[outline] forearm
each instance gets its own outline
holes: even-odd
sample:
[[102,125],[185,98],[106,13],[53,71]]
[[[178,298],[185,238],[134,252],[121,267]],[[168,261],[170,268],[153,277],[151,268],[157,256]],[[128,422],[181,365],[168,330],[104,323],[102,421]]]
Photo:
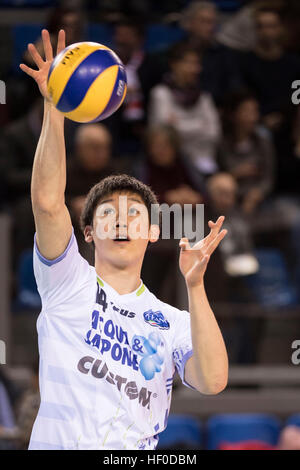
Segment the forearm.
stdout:
[[66,184],[66,162],[64,132],[64,117],[49,101],[45,100],[44,105],[44,112],[43,123],[41,133],[35,154],[33,168],[31,184],[31,192],[33,211],[40,209],[45,211],[54,209],[64,204],[64,196]]
[[226,349],[222,335],[206,295],[204,286],[202,283],[200,286],[188,288],[189,308],[191,319],[191,328],[193,351],[193,356],[188,360],[185,370],[186,381],[204,394],[216,394],[223,390],[227,385],[228,373],[228,361]]

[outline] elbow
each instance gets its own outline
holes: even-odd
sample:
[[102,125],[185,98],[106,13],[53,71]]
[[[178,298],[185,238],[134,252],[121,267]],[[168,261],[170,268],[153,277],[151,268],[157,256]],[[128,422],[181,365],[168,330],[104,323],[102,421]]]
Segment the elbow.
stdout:
[[223,379],[213,381],[200,390],[197,390],[203,394],[208,395],[216,395],[224,391],[227,386],[228,382],[228,377],[221,378]]
[[63,200],[59,200],[56,198],[54,199],[50,197],[48,198],[36,196],[32,196],[32,204],[33,212],[36,213],[41,213],[46,214],[50,216],[52,216],[58,213],[65,204],[64,198]]

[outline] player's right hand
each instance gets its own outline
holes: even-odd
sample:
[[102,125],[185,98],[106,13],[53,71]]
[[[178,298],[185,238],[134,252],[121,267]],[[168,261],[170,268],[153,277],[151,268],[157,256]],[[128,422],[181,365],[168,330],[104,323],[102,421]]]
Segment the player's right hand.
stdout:
[[[33,69],[22,63],[20,66],[21,70],[33,78],[36,82],[43,97],[49,100],[49,95],[47,89],[47,80],[48,74],[51,64],[53,60],[53,49],[51,44],[49,32],[45,28],[42,31],[42,38],[44,50],[45,60],[43,60],[33,43],[28,44],[28,50],[31,55],[33,60],[37,66],[38,70]],[[64,30],[60,30],[58,36],[57,50],[57,54],[62,51],[65,47],[65,34]]]

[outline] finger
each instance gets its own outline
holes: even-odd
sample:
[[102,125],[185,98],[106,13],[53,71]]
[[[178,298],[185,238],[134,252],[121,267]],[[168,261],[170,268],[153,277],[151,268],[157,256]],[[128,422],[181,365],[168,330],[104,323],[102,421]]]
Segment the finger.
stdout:
[[33,69],[32,69],[26,65],[22,63],[19,66],[21,70],[30,76],[34,78],[37,71]]
[[224,229],[212,240],[212,242],[208,245],[207,250],[207,254],[211,255],[217,247],[221,241],[226,235],[228,230]]
[[191,249],[190,246],[190,245],[187,238],[182,238],[179,243],[179,245],[182,251],[185,251]]
[[42,32],[42,37],[45,54],[45,57],[47,61],[52,61],[53,59],[53,52],[51,43],[50,38],[49,32],[45,29],[43,29]]
[[207,246],[217,234],[219,231],[225,219],[225,217],[224,216],[220,216],[217,220],[216,222],[211,221],[211,219],[208,223],[209,228],[210,226],[210,232],[204,240],[204,246]]
[[44,62],[42,58],[34,45],[35,44],[30,43],[29,45],[28,43],[28,49],[31,56],[33,60],[39,69],[43,66]]
[[59,32],[58,37],[57,50],[57,54],[58,54],[66,47],[65,42],[65,32],[62,28]]

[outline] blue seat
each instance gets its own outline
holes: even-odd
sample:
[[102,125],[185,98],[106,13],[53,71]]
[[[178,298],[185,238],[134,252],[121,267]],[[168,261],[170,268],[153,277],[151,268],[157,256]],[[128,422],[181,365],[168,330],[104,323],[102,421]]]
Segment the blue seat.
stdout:
[[287,420],[285,424],[288,425],[292,425],[300,427],[300,413],[298,413],[290,416]]
[[181,40],[184,36],[184,32],[179,28],[175,26],[170,25],[156,24],[150,24],[147,29],[145,47],[148,52],[154,52],[160,50],[165,49],[169,47],[173,44]]
[[260,266],[259,271],[255,274],[247,277],[246,282],[256,298],[257,302],[266,307],[280,307],[297,305],[299,300],[295,286],[291,282],[283,255],[279,250],[271,248],[263,248],[255,250],[255,255],[257,258]]
[[43,26],[42,24],[15,24],[12,28],[12,35],[14,47],[13,52],[13,67],[15,72],[24,73],[19,70],[19,65],[22,61],[22,57],[27,47],[28,43],[35,43],[38,38],[40,37]]
[[108,47],[113,47],[112,38],[112,28],[108,25],[104,23],[88,23],[87,28],[85,40],[88,40],[94,42],[98,42],[98,43],[106,45]]
[[225,442],[234,443],[251,440],[259,440],[271,445],[276,445],[279,436],[281,424],[279,420],[271,415],[251,413],[239,414],[222,414],[216,415],[210,418],[207,423],[207,448],[210,450],[219,448],[220,444]]
[[200,421],[192,416],[189,415],[171,414],[168,419],[167,428],[163,432],[159,434],[159,441],[157,449],[175,448],[179,445],[184,447],[186,449],[200,449],[202,444],[202,426]]

